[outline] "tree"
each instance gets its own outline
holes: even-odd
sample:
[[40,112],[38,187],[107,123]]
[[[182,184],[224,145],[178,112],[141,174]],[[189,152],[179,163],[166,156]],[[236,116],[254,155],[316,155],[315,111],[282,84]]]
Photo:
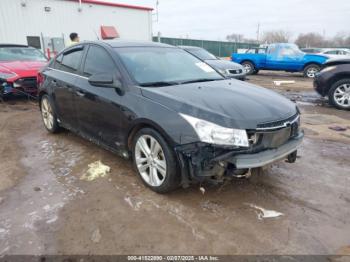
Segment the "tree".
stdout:
[[300,34],[299,35],[295,42],[300,48],[311,47],[324,47],[326,43],[325,44],[325,40],[322,35],[319,35],[321,34],[310,32],[312,33]]
[[226,36],[227,41],[232,42],[242,42],[244,40],[244,36],[241,34],[237,34],[233,33],[231,34]]
[[276,31],[266,31],[263,33],[261,42],[269,44],[272,43],[288,43],[291,37],[291,33],[287,31],[282,30],[278,30]]

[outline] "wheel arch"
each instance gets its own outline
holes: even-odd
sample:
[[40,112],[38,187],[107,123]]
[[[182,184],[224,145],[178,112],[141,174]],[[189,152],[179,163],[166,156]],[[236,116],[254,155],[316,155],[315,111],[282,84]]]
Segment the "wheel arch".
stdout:
[[304,71],[309,65],[316,65],[320,67],[321,69],[322,65],[322,64],[318,62],[314,61],[309,61],[311,62],[308,62],[304,65],[302,70]]
[[253,61],[249,59],[245,59],[240,62],[241,66],[244,62],[251,62],[249,63],[253,64],[254,68],[257,69],[256,63]]
[[339,81],[343,79],[347,79],[348,77],[350,80],[350,72],[343,72],[335,75],[327,81],[327,86],[326,95],[329,95],[329,92],[333,84],[334,84]]
[[160,133],[166,141],[170,146],[174,146],[176,144],[174,140],[169,136],[165,130],[152,120],[141,118],[143,119],[139,119],[132,123],[132,124],[128,130],[126,140],[126,145],[128,150],[132,150],[132,143],[135,136],[138,131],[144,128],[151,128]]

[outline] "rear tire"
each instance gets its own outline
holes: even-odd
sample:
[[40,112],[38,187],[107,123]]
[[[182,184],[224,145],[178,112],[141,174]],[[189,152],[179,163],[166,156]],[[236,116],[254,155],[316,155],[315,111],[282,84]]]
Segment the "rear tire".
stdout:
[[134,167],[144,184],[152,190],[158,193],[167,193],[172,191],[179,187],[180,183],[180,175],[174,150],[170,147],[166,141],[158,132],[151,128],[144,128],[138,131],[134,137],[132,145]]
[[253,63],[248,61],[244,61],[242,64],[243,67],[245,71],[246,75],[251,75],[258,71],[258,69],[257,71]]
[[57,119],[56,113],[54,109],[53,104],[51,101],[50,97],[47,95],[43,95],[40,101],[40,108],[43,122],[46,129],[51,133],[57,133],[60,129]]
[[343,79],[336,82],[332,85],[328,93],[329,100],[330,104],[341,110],[350,110],[350,80],[348,77],[347,79]]
[[316,73],[318,73],[320,70],[320,66],[316,64],[311,64],[305,67],[303,72],[304,76],[304,77],[313,78],[315,77]]

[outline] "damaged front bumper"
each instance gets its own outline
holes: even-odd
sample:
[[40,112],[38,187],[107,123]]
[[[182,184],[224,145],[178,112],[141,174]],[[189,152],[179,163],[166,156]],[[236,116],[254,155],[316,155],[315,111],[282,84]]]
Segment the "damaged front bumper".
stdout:
[[261,152],[252,154],[239,154],[232,157],[227,160],[229,162],[235,165],[235,168],[240,169],[255,168],[264,166],[286,157],[290,154],[296,151],[299,146],[301,145],[304,134],[301,131],[296,137],[292,138],[286,143],[277,148],[265,150]]
[[295,136],[291,137],[284,143],[274,148],[264,148],[254,149],[254,147],[249,148],[249,149],[221,147],[200,142],[177,146],[175,149],[180,164],[182,180],[182,185],[185,186],[193,182],[201,182],[205,180],[211,180],[220,181],[226,177],[233,176],[243,170],[254,168],[262,167],[294,154],[302,142],[304,135],[303,131],[299,131]]

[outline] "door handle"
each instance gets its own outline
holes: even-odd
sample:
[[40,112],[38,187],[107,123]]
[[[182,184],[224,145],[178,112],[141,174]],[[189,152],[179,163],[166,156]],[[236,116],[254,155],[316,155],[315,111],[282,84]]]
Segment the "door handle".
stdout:
[[55,80],[53,80],[51,81],[52,85],[56,87],[57,85],[57,81]]
[[76,91],[76,95],[81,96],[79,97],[84,97],[85,95],[85,93],[80,91]]

